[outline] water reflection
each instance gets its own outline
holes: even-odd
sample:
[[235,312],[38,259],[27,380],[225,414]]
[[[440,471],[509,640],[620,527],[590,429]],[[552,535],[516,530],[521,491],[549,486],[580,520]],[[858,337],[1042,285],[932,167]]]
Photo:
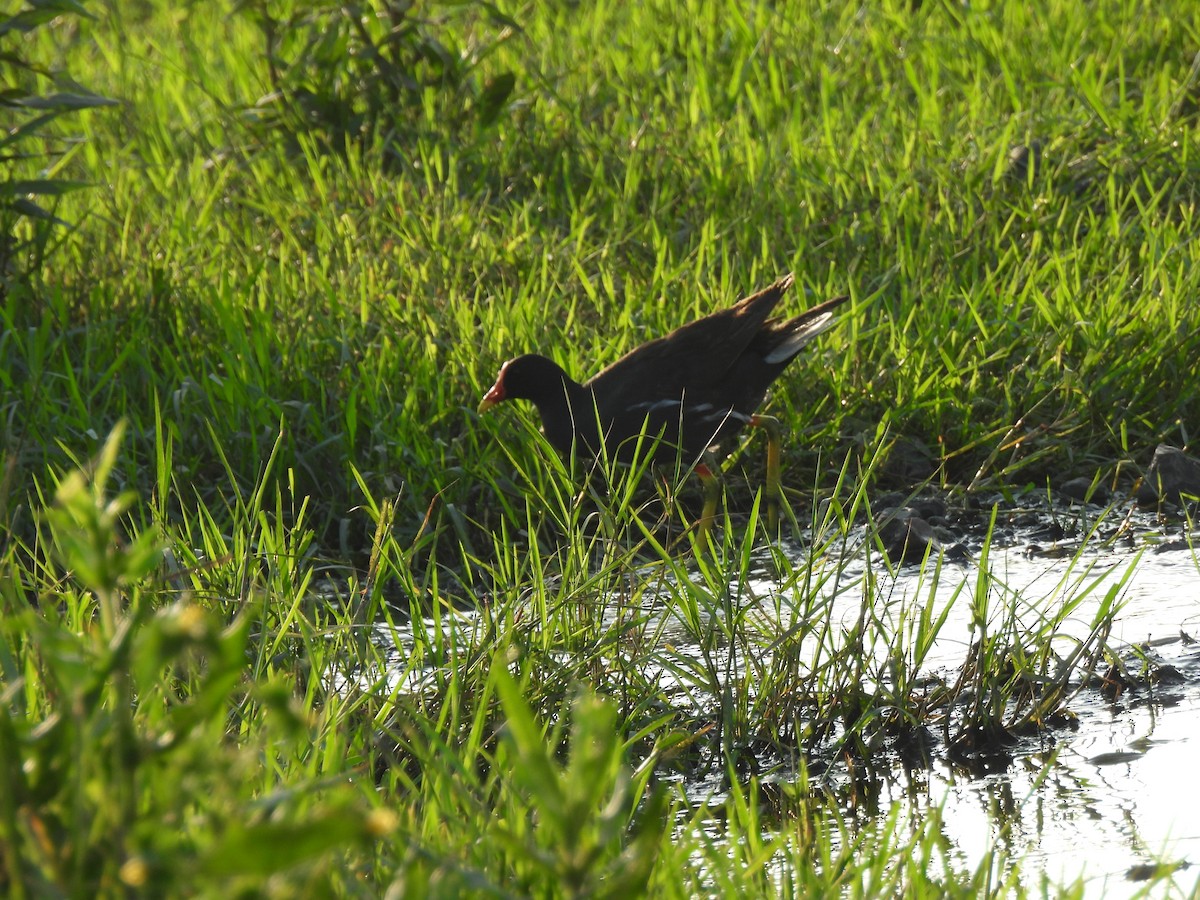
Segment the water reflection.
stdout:
[[[1089,897],[1133,897],[1145,888],[1128,877],[1135,867],[1158,861],[1189,861],[1194,864],[1175,873],[1172,882],[1155,884],[1151,896],[1195,896],[1200,889],[1200,764],[1200,645],[1186,642],[1200,630],[1200,576],[1194,556],[1186,550],[1142,554],[1123,589],[1122,606],[1111,635],[1128,644],[1148,642],[1158,664],[1174,667],[1180,677],[1149,692],[1132,691],[1112,702],[1093,690],[1081,691],[1069,704],[1078,719],[1078,729],[1053,732],[1054,747],[1017,757],[1014,764],[985,778],[965,777],[941,760],[928,769],[925,792],[904,791],[901,775],[884,788],[883,802],[897,801],[914,818],[939,807],[949,836],[959,849],[963,864],[973,868],[997,847],[1019,860],[1027,886],[1036,886],[1043,874],[1056,884],[1069,884],[1080,878]],[[1069,559],[1031,559],[1015,549],[992,557],[993,571],[1019,595],[1033,598],[1088,589],[1089,596],[1072,615],[1072,623],[1084,630],[1108,583],[1116,583],[1134,562],[1132,555],[1106,553],[1089,558],[1076,574]],[[935,597],[948,603],[958,585],[976,575],[964,570],[958,582],[944,578],[931,594],[928,576],[914,570],[897,575],[894,595]],[[951,636],[964,622],[955,614],[936,660],[951,666],[962,651]]]
[[[831,627],[804,630],[794,646],[776,640],[769,657],[752,659],[753,666],[809,664],[870,612],[872,626],[862,647],[874,679],[886,680],[888,653],[910,645],[914,610],[926,608],[947,620],[921,662],[921,672],[953,681],[979,632],[971,600],[985,591],[991,607],[1035,630],[1045,617],[1069,609],[1054,641],[1086,640],[1103,603],[1116,599],[1120,606],[1109,638],[1138,666],[1133,644],[1151,643],[1145,651],[1179,677],[1108,698],[1096,689],[1081,690],[1068,702],[1079,727],[1049,731],[1016,747],[1009,763],[981,777],[935,755],[929,766],[905,769],[897,760],[892,778],[872,781],[870,801],[858,810],[886,814],[894,803],[915,820],[939,810],[943,828],[962,865],[973,869],[998,849],[1018,861],[1025,885],[1082,883],[1088,897],[1134,897],[1144,886],[1129,877],[1136,867],[1159,861],[1200,861],[1200,645],[1187,642],[1200,632],[1200,569],[1190,549],[1136,552],[1105,549],[1078,554],[1031,554],[1018,545],[992,550],[984,570],[977,561],[888,570],[861,545],[846,560],[813,559],[801,548],[782,562],[769,552],[736,590],[746,626],[773,639],[815,619]],[[679,586],[653,565],[631,577],[642,580],[640,608],[604,608],[605,626],[632,615],[643,618],[635,644],[622,645],[622,664],[634,668],[677,707],[702,714],[722,685],[709,683],[714,672],[724,681],[743,675],[747,655],[716,631],[707,650],[695,643],[696,626],[678,607]],[[482,617],[461,612],[387,631],[398,648],[388,680],[391,691],[427,696],[440,690],[450,673],[415,663],[414,644],[440,642],[474,655],[489,631]],[[1181,868],[1170,883],[1156,883],[1151,896],[1200,892],[1200,869]],[[685,785],[697,804],[711,804],[725,789],[719,772]],[[706,669],[699,661],[716,653],[729,662]]]

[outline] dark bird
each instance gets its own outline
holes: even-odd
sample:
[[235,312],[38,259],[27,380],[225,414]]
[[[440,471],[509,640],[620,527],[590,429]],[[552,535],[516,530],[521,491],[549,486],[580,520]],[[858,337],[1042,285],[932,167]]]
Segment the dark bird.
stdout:
[[594,460],[603,450],[612,461],[631,462],[639,445],[657,463],[693,467],[712,486],[701,522],[705,528],[714,514],[719,491],[714,452],[748,425],[764,426],[769,433],[767,495],[771,515],[779,495],[778,429],[773,420],[754,415],[772,382],[813,338],[833,324],[833,311],[850,298],[833,298],[789,319],[769,317],[794,279],[791,273],[760,292],[632,350],[581,385],[553,361],[537,354],[522,355],[504,363],[495,382],[478,406],[481,413],[509,399],[530,400],[538,410],[546,438],[559,452]]

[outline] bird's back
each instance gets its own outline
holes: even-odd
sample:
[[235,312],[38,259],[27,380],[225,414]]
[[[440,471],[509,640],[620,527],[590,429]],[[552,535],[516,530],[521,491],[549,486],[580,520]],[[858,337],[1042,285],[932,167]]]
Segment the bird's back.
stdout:
[[593,377],[585,386],[594,393],[600,420],[607,434],[625,438],[615,447],[610,439],[608,453],[622,459],[632,456],[636,435],[661,436],[659,460],[683,454],[688,465],[706,449],[739,431],[762,400],[772,380],[787,362],[771,363],[766,358],[787,336],[775,330],[786,323],[768,318],[794,279],[789,275],[760,292],[636,348]]

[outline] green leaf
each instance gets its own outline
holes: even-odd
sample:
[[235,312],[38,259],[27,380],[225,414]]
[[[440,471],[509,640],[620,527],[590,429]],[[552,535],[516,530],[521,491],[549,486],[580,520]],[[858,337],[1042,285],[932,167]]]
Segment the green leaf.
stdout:
[[371,834],[367,813],[354,807],[340,806],[319,811],[305,821],[272,821],[249,825],[233,822],[206,856],[205,867],[211,874],[268,876],[313,859],[332,850],[368,838]]
[[567,776],[564,780],[571,793],[576,812],[585,815],[594,815],[617,783],[621,757],[621,740],[617,726],[616,711],[611,705],[592,695],[581,695],[572,705],[572,736]]
[[56,216],[29,200],[21,198],[13,201],[9,204],[10,208],[24,216],[50,222],[54,224],[70,228],[70,223]]
[[504,667],[501,655],[497,655],[493,668],[493,678],[506,717],[505,736],[515,752],[514,778],[533,795],[534,805],[555,819],[561,819],[565,800],[558,770],[550,757],[542,731],[537,724],[530,707],[522,695],[517,684]]
[[[31,96],[30,92],[17,88],[5,88],[0,90],[0,105],[15,105],[19,101]],[[0,53],[0,62],[16,68],[30,68],[27,63],[11,54]]]
[[75,110],[106,106],[114,106],[120,104],[117,100],[90,93],[63,92],[46,96],[35,96],[15,101],[13,105],[36,109],[56,109]]
[[95,21],[95,17],[77,0],[28,0],[30,6],[40,10],[51,10],[56,14],[73,13]]
[[[42,126],[58,117],[62,113],[55,111],[51,111],[34,117],[5,133],[0,133],[0,151],[10,145],[14,145],[28,135],[36,134]],[[0,97],[0,105],[2,105],[2,97]]]
[[496,23],[512,29],[520,33],[522,30],[519,24],[493,4],[488,2],[482,2],[477,5],[482,7],[487,14],[489,19]]
[[0,22],[0,37],[11,31],[20,31],[26,33],[41,25],[54,19],[59,13],[54,10],[27,9]]
[[92,186],[88,182],[53,179],[33,179],[16,181],[0,182],[0,197],[13,197],[30,194],[49,196],[60,196],[70,192]]

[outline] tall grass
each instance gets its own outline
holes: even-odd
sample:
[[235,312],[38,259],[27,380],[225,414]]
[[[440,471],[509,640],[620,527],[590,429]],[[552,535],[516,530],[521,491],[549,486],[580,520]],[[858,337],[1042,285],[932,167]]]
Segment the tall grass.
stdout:
[[[884,600],[867,582],[859,620],[846,631],[833,614],[829,580],[841,577],[835,559],[789,572],[752,574],[754,535],[707,548],[693,569],[669,555],[637,562],[618,542],[598,541],[590,564],[570,562],[581,542],[567,538],[530,573],[511,544],[494,568],[476,562],[480,605],[470,611],[427,600],[393,531],[381,529],[373,571],[318,587],[302,510],[258,487],[229,516],[229,532],[203,517],[190,530],[162,521],[127,531],[133,497],[109,494],[121,438],[117,431],[94,463],[57,481],[30,545],[14,541],[4,554],[5,701],[0,758],[6,773],[4,884],[12,893],[149,891],[167,895],[268,889],[352,893],[368,890],[689,896],[712,891],[972,894],[991,879],[992,860],[974,872],[956,864],[934,819],[913,831],[895,818],[851,820],[832,811],[850,776],[877,778],[906,734],[942,717],[964,735],[983,721],[1001,728],[1059,708],[1046,677],[1078,671],[1082,663],[1045,652],[1059,641],[1063,614],[1032,606],[1020,625],[1001,609],[996,629],[1007,640],[976,644],[960,685],[929,691],[900,642],[913,636],[871,611]],[[903,622],[917,615],[916,654],[942,627],[917,597],[895,613]],[[725,787],[719,818],[682,786],[707,780]],[[396,582],[409,598],[399,613],[372,593],[382,581]],[[629,533],[642,533],[636,510],[612,512]],[[981,623],[996,621],[982,588],[975,598]],[[804,771],[807,759],[822,760],[821,791]],[[1083,577],[1067,590],[1069,606],[1091,586]],[[1022,889],[1015,871],[988,891]],[[783,578],[766,597],[754,585],[764,576]],[[1100,658],[1091,637],[1077,651],[1086,662]]]
[[[47,139],[70,145],[48,174],[92,187],[63,194],[46,211],[67,223],[51,255],[0,268],[0,595],[3,600],[0,883],[12,894],[629,894],[999,894],[1027,889],[1007,859],[965,871],[933,821],[857,821],[834,810],[928,727],[953,746],[1038,724],[1060,711],[1080,671],[1100,660],[1117,589],[1083,637],[1065,635],[1064,618],[1091,584],[1084,573],[1047,599],[1013,592],[979,558],[971,646],[957,682],[930,673],[926,653],[947,619],[936,603],[890,606],[873,549],[855,544],[875,489],[921,481],[978,488],[1085,475],[1125,483],[1163,439],[1186,443],[1199,400],[1185,388],[1200,350],[1196,304],[1196,37],[1185,4],[1002,5],[594,4],[587,8],[435,3],[412,8],[375,0],[359,9],[323,4],[99,4],[17,35],[22,55],[122,103],[45,123]],[[582,377],[640,343],[790,271],[799,276],[794,305],[849,291],[843,320],[779,380],[770,408],[787,426],[788,535],[807,539],[807,562],[767,549],[758,519],[761,454],[753,443],[730,464],[726,528],[683,560],[678,543],[698,500],[686,474],[606,473],[587,492],[519,409],[480,420],[472,410],[503,358],[540,349]],[[29,218],[5,221],[10,246],[34,246]],[[680,787],[703,777],[721,790],[710,807]],[[862,595],[850,619],[834,618],[831,596]],[[21,160],[12,177],[34,179],[38,162]],[[856,583],[841,559],[872,563]]]
[[[434,127],[448,99],[431,84],[413,126],[359,135],[334,154],[317,133],[272,131],[250,113],[273,89],[267,37],[252,15],[229,16],[217,5],[187,11],[187,42],[167,15],[115,13],[57,38],[83,79],[127,103],[120,115],[98,111],[69,168],[97,187],[62,199],[57,213],[82,224],[31,301],[5,304],[10,428],[4,446],[26,474],[66,462],[56,440],[91,450],[121,415],[130,417],[131,449],[147,460],[155,399],[178,434],[176,461],[204,491],[221,482],[220,447],[246,487],[286,419],[285,446],[324,543],[349,528],[358,549],[368,537],[345,512],[362,498],[346,462],[352,460],[373,491],[403,486],[401,526],[415,536],[435,495],[490,531],[503,513],[491,482],[505,470],[502,441],[533,467],[527,440],[501,417],[478,423],[469,409],[504,357],[540,348],[583,376],[630,347],[792,269],[813,298],[849,290],[857,299],[844,324],[780,381],[772,407],[789,426],[788,459],[805,472],[818,449],[835,458],[870,443],[878,422],[927,450],[925,472],[948,482],[1137,470],[1159,440],[1184,441],[1194,398],[1180,389],[1197,350],[1191,229],[1194,77],[1180,16],[1111,3],[1085,21],[1067,5],[1051,4],[1039,15],[998,8],[844,11],[598,5],[588,17],[535,9],[473,69],[480,81],[515,71],[518,86],[497,122],[444,135]],[[469,14],[436,24],[449,53],[489,45],[506,26]],[[1008,163],[1014,147],[1029,147],[1025,167]]]

